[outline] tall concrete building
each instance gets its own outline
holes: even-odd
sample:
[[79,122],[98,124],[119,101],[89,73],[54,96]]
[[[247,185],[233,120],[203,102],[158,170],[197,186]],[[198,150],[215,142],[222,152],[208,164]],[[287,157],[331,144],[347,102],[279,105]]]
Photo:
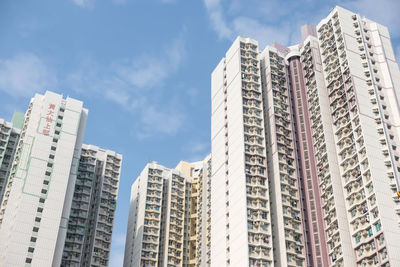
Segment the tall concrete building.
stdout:
[[259,51],[256,40],[238,37],[212,74],[212,95],[211,262],[211,266],[400,266],[400,216],[399,151],[400,133],[398,124],[400,114],[399,105],[400,75],[387,28],[340,7],[336,7],[315,27],[306,25],[302,29],[302,43],[288,47],[276,44]]
[[266,165],[266,135],[264,119],[258,44],[255,40],[238,37],[212,74],[211,156],[212,160],[211,197],[211,266],[268,266],[273,264],[274,258],[272,251],[271,210],[269,188]]
[[[399,149],[400,133],[398,123],[400,114],[399,105],[400,75],[387,28],[379,24],[344,9],[337,7],[323,20],[317,26],[321,64],[330,112],[321,116],[330,117],[333,123],[331,126],[337,163],[339,168],[339,179],[330,179],[322,165],[320,180],[327,184],[323,191],[321,202],[324,206],[326,226],[334,224],[331,215],[344,216],[342,211],[346,210],[347,219],[351,243],[342,249],[336,249],[342,240],[334,239],[328,243],[329,261],[332,265],[341,258],[352,256],[359,266],[373,265],[378,266],[400,266],[400,199],[396,192],[400,190],[399,177]],[[329,186],[329,182],[337,185],[341,184],[344,202],[337,206],[331,200],[335,185]],[[341,232],[341,224],[338,229],[332,228],[334,233]],[[345,249],[350,245],[352,250]]]
[[126,239],[124,262],[124,266],[183,266],[186,254],[184,248],[187,241],[187,234],[184,230],[188,216],[188,196],[190,188],[189,180],[185,175],[178,171],[173,169],[169,169],[154,162],[147,165],[132,186],[128,225]]
[[9,177],[7,183],[0,211],[0,266],[60,266],[73,194],[87,114],[82,102],[71,98],[63,99],[61,95],[49,92],[42,95],[36,94],[29,104]]
[[12,121],[8,122],[3,119],[0,119],[0,204],[3,197],[7,182],[8,177],[10,173],[11,168],[18,142],[24,119],[24,114],[15,112]]
[[210,158],[208,157],[203,161],[192,163],[180,162],[175,169],[170,169],[160,165],[155,162],[147,164],[143,171],[132,185],[128,225],[126,239],[124,262],[124,267],[139,266],[210,266],[210,230],[209,215],[210,199],[209,195],[210,189]]
[[80,158],[77,176],[69,219],[68,227],[61,266],[108,266],[110,253],[116,204],[122,159],[122,155],[109,150],[105,150],[92,145],[83,145]]
[[211,174],[211,157],[207,156],[203,161],[194,162],[192,163],[181,161],[176,168],[178,170],[190,178],[189,214],[189,217],[187,230],[189,234],[189,238],[187,248],[188,261],[187,266],[191,267],[210,266],[211,261],[210,256],[211,243],[210,242],[210,232],[211,226],[210,222],[211,218],[210,210],[211,206],[211,182],[210,178]]

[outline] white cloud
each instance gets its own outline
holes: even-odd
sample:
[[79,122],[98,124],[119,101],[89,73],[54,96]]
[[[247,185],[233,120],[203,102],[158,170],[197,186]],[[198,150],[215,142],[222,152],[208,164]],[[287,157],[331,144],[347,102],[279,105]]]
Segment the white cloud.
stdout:
[[372,20],[387,27],[391,33],[391,37],[400,37],[400,19],[399,15],[400,5],[400,1],[396,0],[382,0],[378,1],[372,0],[354,0],[347,2],[341,1],[342,6],[354,12],[360,13],[360,15]]
[[[95,1],[96,0],[72,0],[75,4],[83,8],[88,8],[90,9],[94,7]],[[113,0],[111,1],[118,5],[122,5],[128,2],[130,0]],[[159,0],[160,2],[165,3],[174,3],[177,1],[175,0]]]
[[276,42],[283,44],[287,44],[289,42],[290,34],[290,28],[288,24],[283,25],[279,26],[270,26],[266,24],[263,24],[257,20],[252,18],[244,17],[236,17],[233,22],[233,26],[237,34],[243,36],[248,36],[258,41],[261,48],[269,44]]
[[33,20],[30,20],[28,23],[26,22],[21,23],[19,26],[19,33],[22,38],[26,38],[31,36],[34,33],[40,29],[40,25],[37,21]]
[[172,41],[164,50],[161,56],[149,56],[145,55],[138,59],[126,62],[115,63],[113,67],[120,79],[126,82],[135,88],[152,88],[156,86],[160,86],[169,75],[177,71],[181,65],[182,62],[185,55],[185,50],[184,43],[182,38],[179,38]]
[[[67,80],[71,88],[81,94],[94,95],[104,97],[117,104],[122,108],[138,117],[139,123],[136,130],[138,138],[145,138],[156,134],[165,135],[175,135],[181,128],[185,117],[179,105],[170,105],[171,99],[166,104],[164,99],[160,100],[158,96],[163,94],[163,88],[168,78],[175,74],[182,65],[186,55],[186,50],[184,41],[182,37],[178,37],[167,44],[156,53],[151,55],[145,54],[138,58],[134,59],[129,59],[117,60],[113,62],[106,67],[102,68],[92,60],[88,59],[82,60],[81,64],[75,71],[67,76]],[[173,93],[168,96],[173,100]]]
[[210,153],[210,144],[209,140],[204,140],[206,141],[200,140],[195,140],[187,143],[181,148],[182,150],[186,155],[185,160],[192,162],[198,161],[204,159],[205,156],[209,153]]
[[157,108],[153,105],[149,105],[142,108],[141,117],[142,127],[137,134],[137,137],[141,139],[151,136],[155,133],[157,133],[169,135],[173,135],[180,131],[183,125],[185,117],[183,113],[177,108],[173,106],[169,107],[163,109]]
[[225,20],[221,2],[220,0],[204,0],[205,5],[210,19],[213,27],[216,32],[221,39],[231,39],[235,36],[233,36],[233,32],[228,26],[226,21]]
[[[332,4],[325,1],[313,0],[300,1],[258,0],[203,0],[212,27],[220,39],[226,39],[231,41],[238,35],[255,39],[259,41],[261,49],[263,45],[276,41],[284,45],[289,45],[300,42],[300,26],[307,23],[314,25],[329,14],[329,11],[333,8]],[[396,0],[382,0],[377,3],[376,0],[336,0],[337,4],[388,27],[393,38],[400,38],[400,18],[397,11],[400,10],[400,1]]]
[[209,148],[209,143],[208,141],[206,142],[197,141],[190,144],[189,145],[189,150],[192,152],[203,152]]
[[236,1],[229,1],[229,4],[225,4],[220,0],[204,0],[209,19],[219,38],[222,39],[232,40],[237,36],[249,37],[259,41],[260,48],[275,41],[287,45],[290,40],[291,34],[291,29],[289,23],[280,18],[284,15],[286,15],[287,11],[283,12],[281,1],[269,1],[267,5],[265,1],[255,0],[250,0],[245,2]]
[[94,6],[94,2],[96,1],[92,0],[73,0],[74,3],[79,6],[85,8],[93,8]]
[[0,59],[0,90],[15,97],[32,97],[34,93],[46,90],[54,90],[57,83],[57,79],[54,71],[47,66],[43,60],[33,53],[20,53],[12,58],[4,59]]

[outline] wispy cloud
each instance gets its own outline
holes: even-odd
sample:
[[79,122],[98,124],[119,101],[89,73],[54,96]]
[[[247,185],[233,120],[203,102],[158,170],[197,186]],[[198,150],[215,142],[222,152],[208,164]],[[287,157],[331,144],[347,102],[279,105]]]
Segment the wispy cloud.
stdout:
[[164,49],[162,55],[158,56],[152,55],[145,55],[138,59],[128,60],[114,64],[113,68],[115,69],[118,78],[126,82],[135,88],[152,88],[156,86],[160,86],[169,75],[177,71],[181,65],[181,64],[186,53],[185,50],[183,38],[177,38],[170,43]]
[[[150,137],[155,134],[170,135],[176,134],[182,127],[185,117],[180,107],[171,101],[166,102],[158,96],[165,94],[164,90],[167,80],[180,69],[184,61],[186,54],[184,39],[181,36],[174,39],[168,43],[156,53],[150,55],[145,53],[140,58],[117,60],[105,67],[101,67],[92,60],[88,59],[82,60],[81,64],[74,72],[69,74],[67,78],[71,88],[82,94],[98,95],[116,103],[125,110],[138,116],[140,123],[138,126],[137,137],[142,138]],[[173,93],[170,93],[168,98],[173,99]]]
[[374,0],[354,0],[350,1],[340,1],[340,3],[343,7],[348,9],[354,12],[358,12],[362,16],[364,16],[379,23],[388,27],[392,36],[390,37],[400,37],[400,19],[399,15],[400,5],[400,1],[396,0],[381,0],[378,2]]
[[306,23],[313,24],[317,24],[319,20],[328,15],[330,9],[334,7],[335,2],[339,5],[351,10],[388,27],[393,37],[400,37],[400,18],[397,11],[400,10],[400,1],[396,0],[381,0],[378,5],[375,0],[352,0],[322,1],[313,0],[301,1],[289,0],[285,1],[273,0],[266,1],[262,0],[249,0],[245,1],[233,0],[229,1],[217,0],[203,0],[212,27],[220,39],[232,40],[238,35],[254,38],[260,42],[260,48],[275,41],[287,46],[300,41],[300,26]]
[[[268,1],[268,5],[263,1],[256,0],[242,1],[233,0],[228,2],[219,0],[204,0],[204,2],[211,25],[220,39],[232,40],[238,35],[255,39],[259,41],[261,47],[269,43],[275,42],[279,42],[286,45],[290,41],[291,31],[292,30],[287,20],[280,19],[287,13],[281,11],[285,8],[280,8],[282,4],[281,1]],[[273,18],[273,24],[271,18]]]
[[31,36],[40,29],[40,25],[37,20],[32,20],[27,23],[28,22],[22,22],[19,26],[19,33],[21,37],[26,38]]
[[[82,96],[104,98],[115,103],[121,108],[135,115],[135,130],[137,137],[141,139],[155,135],[174,135],[180,131],[186,118],[179,102],[176,98],[180,98],[172,91],[166,92],[166,81],[180,69],[184,61],[186,52],[184,40],[181,36],[172,40],[154,54],[145,54],[135,59],[128,59],[116,60],[106,65],[98,64],[95,60],[88,58],[82,59],[79,65],[71,72],[66,71],[59,76],[43,59],[32,53],[22,53],[10,58],[0,60],[0,90],[14,97],[32,97],[34,93],[49,90],[58,91],[57,85],[61,84],[70,88]],[[165,101],[165,96],[168,96],[168,101]]]
[[136,135],[140,138],[146,138],[153,135],[157,133],[169,135],[173,135],[177,133],[182,128],[184,121],[185,117],[181,111],[172,105],[162,110],[158,109],[154,104],[149,106],[144,106],[141,111],[141,117],[142,127]]
[[208,13],[208,15],[211,21],[212,26],[217,33],[220,39],[231,39],[235,36],[231,28],[229,28],[224,16],[223,8],[220,0],[204,0],[205,5]]
[[[84,8],[92,9],[93,8],[95,4],[95,0],[71,0],[78,6]],[[110,0],[116,4],[121,5],[126,3],[130,0]],[[174,3],[177,1],[175,0],[158,0],[162,3]]]
[[187,143],[181,148],[184,153],[186,156],[185,160],[192,162],[202,160],[206,155],[210,153],[210,144],[209,140],[193,140]]
[[74,3],[79,6],[83,8],[93,8],[94,6],[94,4],[95,0],[73,0]]
[[271,43],[276,42],[286,44],[289,42],[290,34],[289,36],[290,28],[288,24],[279,25],[279,27],[261,23],[260,21],[252,18],[246,17],[238,17],[233,20],[233,27],[235,31],[238,35],[252,37],[257,39],[261,46],[264,46]]
[[54,90],[57,84],[57,80],[55,72],[38,56],[32,53],[21,53],[11,58],[5,59],[0,59],[0,90],[14,97],[30,97],[35,93],[39,91],[43,91],[47,89]]

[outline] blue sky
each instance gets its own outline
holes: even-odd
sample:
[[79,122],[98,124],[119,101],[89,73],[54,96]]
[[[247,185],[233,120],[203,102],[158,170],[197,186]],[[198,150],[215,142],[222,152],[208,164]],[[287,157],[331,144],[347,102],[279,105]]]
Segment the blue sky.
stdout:
[[24,111],[35,92],[53,91],[82,100],[89,113],[84,142],[117,151],[124,156],[110,266],[122,266],[122,261],[129,204],[130,186],[150,158],[169,167],[174,167],[181,159],[190,161],[201,160],[210,151],[210,74],[237,35],[249,36],[260,41],[261,47],[276,41],[288,46],[300,41],[300,26],[307,23],[316,25],[336,5],[341,5],[389,27],[395,52],[398,59],[400,52],[400,2],[396,0],[381,0],[377,6],[375,0],[328,1],[306,0],[269,1],[255,0],[197,0],[78,0],[50,1],[42,0],[28,1],[0,0],[0,117],[10,120],[14,111]]

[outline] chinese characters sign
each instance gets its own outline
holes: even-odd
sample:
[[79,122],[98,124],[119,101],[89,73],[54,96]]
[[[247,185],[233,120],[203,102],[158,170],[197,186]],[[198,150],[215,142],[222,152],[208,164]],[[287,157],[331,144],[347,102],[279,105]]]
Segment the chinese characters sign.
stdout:
[[50,128],[51,124],[53,121],[55,106],[54,104],[49,104],[47,112],[45,119],[45,123],[42,132],[45,135],[49,135],[50,131]]

